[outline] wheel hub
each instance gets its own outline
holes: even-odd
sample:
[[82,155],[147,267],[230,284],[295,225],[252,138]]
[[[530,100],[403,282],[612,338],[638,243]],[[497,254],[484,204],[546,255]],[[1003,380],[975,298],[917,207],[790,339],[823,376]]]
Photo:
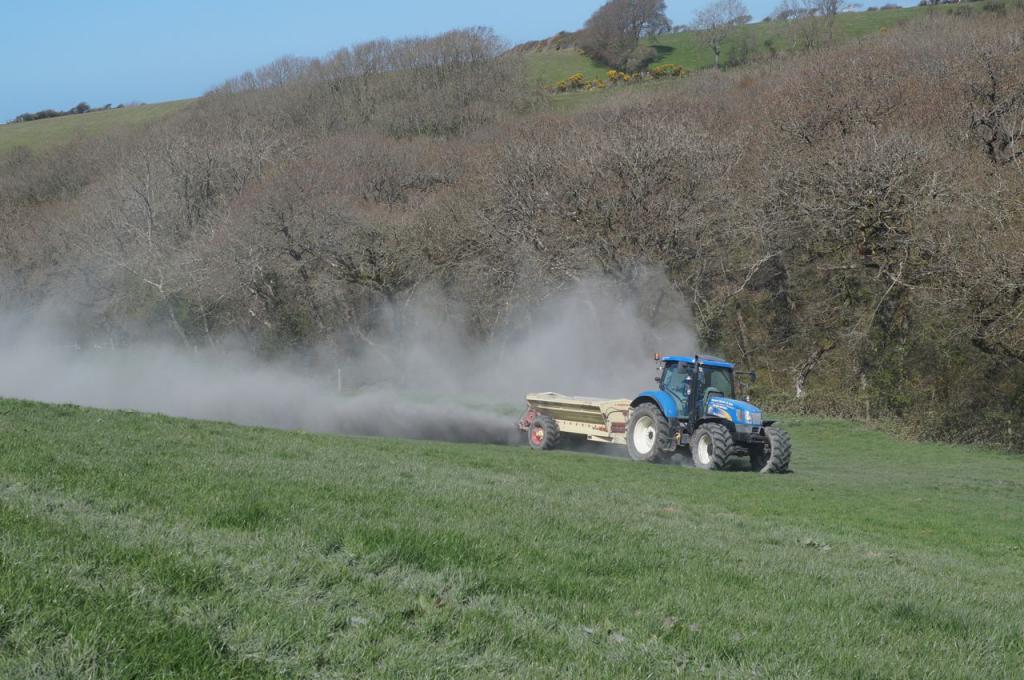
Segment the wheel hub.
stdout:
[[697,456],[699,461],[702,465],[706,465],[710,464],[712,459],[711,452],[712,444],[710,435],[702,435],[698,441],[697,450]]
[[634,427],[633,434],[633,443],[636,450],[643,455],[650,453],[655,447],[657,433],[653,419],[649,416],[645,415],[638,419]]

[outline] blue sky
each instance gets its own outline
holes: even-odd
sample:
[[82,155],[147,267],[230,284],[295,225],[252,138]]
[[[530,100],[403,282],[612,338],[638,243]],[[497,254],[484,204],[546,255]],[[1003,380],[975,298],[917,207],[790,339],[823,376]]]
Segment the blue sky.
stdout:
[[[24,112],[47,108],[66,109],[83,100],[92,105],[163,101],[197,96],[221,81],[284,55],[321,56],[341,47],[375,38],[434,34],[453,28],[480,25],[491,26],[508,41],[516,43],[578,28],[604,0],[437,0],[433,2],[410,0],[333,0],[292,0],[283,3],[266,0],[90,0],[0,0],[0,122]],[[669,18],[676,24],[687,23],[706,1],[667,0]],[[753,16],[759,20],[775,6],[778,0],[746,0]]]

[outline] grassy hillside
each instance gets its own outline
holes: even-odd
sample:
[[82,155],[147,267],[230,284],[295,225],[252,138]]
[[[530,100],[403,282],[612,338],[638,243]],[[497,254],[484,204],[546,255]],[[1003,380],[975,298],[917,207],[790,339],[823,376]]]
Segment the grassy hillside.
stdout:
[[[607,67],[593,61],[577,50],[564,49],[529,52],[525,56],[531,75],[544,84],[549,85],[577,72],[582,73],[588,78],[606,77]],[[691,71],[714,65],[714,55],[695,32],[679,32],[660,36],[649,41],[657,50],[660,56],[651,66],[669,63],[677,64]],[[911,19],[924,16],[933,8],[911,8],[845,13],[836,18],[834,34],[839,41],[850,40],[894,26]],[[733,33],[722,48],[723,61],[741,43],[746,42],[758,53],[768,53],[767,40],[778,52],[790,49],[793,43],[792,26],[779,22],[760,22],[743,26]]]
[[0,677],[256,677],[371,676],[666,677],[1012,677],[1024,660],[1024,593],[1018,585],[1024,562],[1024,458],[984,450],[902,443],[848,423],[811,419],[789,421],[797,452],[792,476],[716,473],[566,452],[540,454],[524,449],[296,434],[132,414],[0,400]]
[[160,119],[186,106],[191,100],[178,100],[153,104],[128,107],[21,123],[0,125],[0,155],[18,146],[36,150],[75,140],[79,137],[114,132],[125,127],[142,124]]
[[[187,105],[192,99],[165,102],[15,124],[0,124],[0,155],[18,146],[36,150],[74,140],[79,137],[114,131],[122,127],[150,122],[161,118]],[[576,73],[582,73],[588,78],[605,78],[608,69],[574,49],[530,52],[525,55],[528,70],[532,78],[547,86]],[[661,55],[652,65],[672,63],[694,70],[714,65],[713,54],[692,31],[662,35],[651,41]],[[835,31],[840,40],[851,39],[893,26],[931,10],[924,8],[906,8],[894,10],[848,13],[837,17]],[[784,24],[771,22],[752,24],[739,28],[723,47],[723,59],[741,42],[746,41],[756,52],[767,52],[766,41],[770,41],[776,50],[785,51],[792,40]]]

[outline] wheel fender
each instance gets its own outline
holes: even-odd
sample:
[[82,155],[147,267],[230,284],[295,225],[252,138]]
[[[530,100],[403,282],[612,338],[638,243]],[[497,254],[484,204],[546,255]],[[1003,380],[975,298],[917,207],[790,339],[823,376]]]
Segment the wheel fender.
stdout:
[[735,435],[736,431],[735,423],[722,418],[703,418],[698,421],[698,427],[706,423],[716,423],[722,425],[728,429],[731,434]]
[[635,398],[630,405],[632,409],[643,403],[648,402],[657,404],[661,411],[670,422],[674,422],[678,417],[678,411],[676,401],[667,393],[660,390],[650,390],[642,393]]

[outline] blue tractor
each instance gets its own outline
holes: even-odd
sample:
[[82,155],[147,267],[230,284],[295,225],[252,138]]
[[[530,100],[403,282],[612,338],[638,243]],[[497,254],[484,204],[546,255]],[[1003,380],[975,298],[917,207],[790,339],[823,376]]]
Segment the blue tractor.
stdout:
[[[762,412],[758,407],[737,398],[734,364],[713,357],[656,355],[659,366],[658,389],[644,392],[631,401],[626,430],[626,446],[633,460],[652,461],[671,456],[679,447],[688,446],[695,466],[707,469],[723,469],[734,457],[749,456],[751,469],[761,472],[781,473],[788,471],[791,454],[790,438],[785,431],[762,419]],[[756,377],[752,371],[749,375],[752,382]]]

